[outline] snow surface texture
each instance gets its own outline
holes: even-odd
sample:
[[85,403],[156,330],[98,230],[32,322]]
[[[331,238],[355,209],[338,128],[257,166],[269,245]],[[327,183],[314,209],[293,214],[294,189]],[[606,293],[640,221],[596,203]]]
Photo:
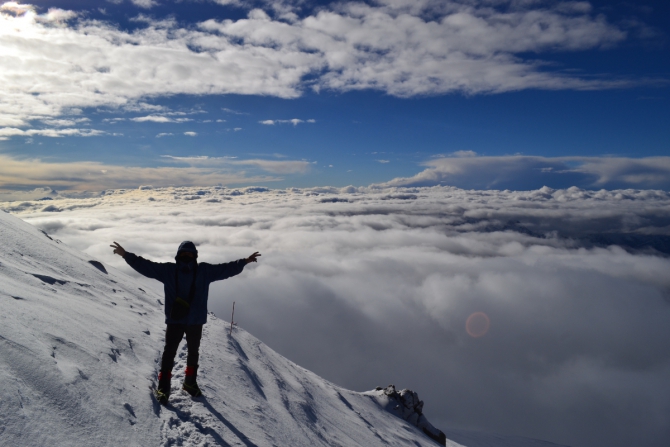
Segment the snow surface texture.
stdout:
[[[47,446],[207,446],[356,446],[360,445],[427,446],[436,444],[412,425],[386,411],[374,394],[357,393],[340,388],[282,357],[239,327],[230,336],[227,323],[212,316],[204,329],[199,382],[206,396],[195,399],[178,390],[185,366],[186,346],[182,344],[176,363],[171,406],[163,407],[149,396],[162,344],[163,319],[160,296],[150,290],[144,291],[135,280],[111,268],[107,268],[14,217],[0,211],[0,242],[3,247],[0,264],[0,298],[3,304],[0,328],[0,445]],[[461,445],[447,440],[446,445],[454,447]]]
[[0,445],[61,446],[125,445],[132,446],[156,445],[160,422],[154,415],[147,391],[148,379],[153,376],[161,339],[159,295],[142,289],[136,281],[113,269],[104,271],[87,256],[62,244],[31,226],[5,213],[0,213],[0,301],[2,305],[0,316]]
[[[80,200],[49,193],[50,200],[9,203],[1,206],[98,260],[134,275],[121,258],[111,255],[110,242],[115,239],[130,250],[156,261],[170,261],[180,241],[191,238],[199,245],[201,260],[224,263],[261,250],[262,258],[241,275],[211,286],[210,310],[227,319],[234,300],[241,325],[283,355],[323,377],[348,389],[363,391],[392,383],[418,392],[432,423],[450,435],[450,428],[481,430],[548,440],[577,447],[641,445],[659,447],[670,446],[670,385],[670,286],[668,248],[670,233],[670,193],[663,191],[637,190],[601,191],[539,189],[535,191],[467,191],[455,188],[320,188],[277,190],[262,188],[145,188],[111,192]],[[491,320],[488,333],[475,339],[466,332],[466,321],[473,312],[485,312]],[[153,283],[137,278],[146,290]]]

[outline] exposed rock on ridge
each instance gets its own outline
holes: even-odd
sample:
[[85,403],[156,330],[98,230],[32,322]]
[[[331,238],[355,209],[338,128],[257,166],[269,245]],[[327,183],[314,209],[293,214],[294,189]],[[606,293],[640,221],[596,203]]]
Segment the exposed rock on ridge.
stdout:
[[432,425],[423,414],[423,408],[424,402],[420,400],[416,392],[406,389],[402,389],[399,393],[393,384],[385,388],[378,387],[373,391],[368,392],[367,394],[374,397],[385,409],[420,429],[429,437],[442,445],[446,445],[446,435],[441,431]]

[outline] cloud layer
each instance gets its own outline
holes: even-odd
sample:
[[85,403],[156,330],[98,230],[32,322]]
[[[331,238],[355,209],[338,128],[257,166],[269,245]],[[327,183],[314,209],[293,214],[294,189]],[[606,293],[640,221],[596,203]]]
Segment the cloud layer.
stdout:
[[624,188],[628,187],[670,189],[670,157],[663,156],[642,158],[614,157],[577,157],[507,156],[487,156],[479,157],[473,151],[461,151],[450,157],[438,157],[422,164],[428,168],[410,178],[397,178],[381,185],[385,187],[393,186],[402,187],[449,185],[470,189],[508,189],[523,190],[534,189],[544,185],[555,187],[579,186],[585,188]]
[[[101,191],[106,189],[135,188],[143,184],[158,186],[192,186],[208,184],[246,185],[282,181],[286,175],[301,175],[309,172],[315,163],[304,160],[240,159],[236,157],[176,156],[166,154],[156,161],[157,167],[138,167],[115,165],[96,162],[53,162],[36,159],[23,159],[0,154],[0,201],[20,200],[21,194],[9,191],[48,187],[66,191]],[[519,156],[479,157],[473,152],[461,152],[452,157],[435,158],[421,164],[427,168],[412,177],[400,177],[381,184],[371,185],[372,189],[395,187],[418,187],[448,185],[466,189],[530,190],[548,186],[558,189],[574,186],[590,189],[643,188],[670,189],[670,157],[627,158],[623,157],[559,157]],[[168,137],[176,134],[169,132],[156,134],[156,138]],[[197,132],[183,132],[186,136],[197,137]],[[391,160],[377,159],[377,163],[388,164]]]
[[200,184],[242,184],[272,182],[282,180],[282,178],[263,173],[280,174],[288,174],[306,171],[311,165],[306,161],[252,159],[246,160],[235,160],[223,158],[197,157],[168,157],[182,166],[143,167],[115,165],[97,162],[51,162],[38,159],[19,159],[5,155],[0,155],[0,188],[0,199],[9,200],[20,200],[22,193],[16,192],[28,189],[48,187],[72,192],[81,191],[101,191],[111,188],[136,188],[142,184],[152,184],[156,186],[188,186]]
[[[294,361],[341,385],[360,391],[391,384],[415,389],[426,401],[425,409],[437,426],[481,429],[539,438],[575,446],[666,446],[670,440],[668,417],[670,354],[670,260],[662,253],[670,253],[670,193],[650,190],[588,191],[577,188],[562,190],[543,189],[523,192],[468,191],[447,187],[419,188],[325,188],[274,190],[263,188],[143,188],[139,190],[109,191],[103,197],[5,204],[12,211],[52,235],[104,262],[129,270],[119,258],[112,256],[108,244],[115,239],[127,249],[159,262],[171,260],[180,241],[190,239],[198,244],[202,261],[225,262],[260,251],[263,258],[240,276],[212,286],[210,308],[226,319],[234,300],[239,324]],[[474,338],[466,332],[466,320],[478,311],[487,314],[491,323],[486,335]]]
[[[119,28],[116,24],[87,19],[76,12],[54,9],[40,15],[30,6],[9,2],[0,7],[0,127],[25,128],[33,120],[68,114],[74,115],[89,107],[133,107],[141,110],[143,98],[179,94],[228,94],[271,95],[284,98],[299,97],[305,88],[344,91],[374,89],[398,96],[432,95],[450,92],[489,93],[535,88],[546,89],[595,89],[622,86],[625,82],[574,76],[550,68],[540,60],[521,55],[596,49],[617,44],[625,39],[627,33],[590,12],[589,3],[520,2],[514,1],[420,1],[382,0],[372,3],[346,2],[300,17],[289,8],[268,7],[276,16],[254,8],[244,20],[207,20],[189,27],[172,20],[154,20],[140,15],[135,20],[140,27],[132,33]],[[149,8],[153,2],[145,1],[138,3]]]

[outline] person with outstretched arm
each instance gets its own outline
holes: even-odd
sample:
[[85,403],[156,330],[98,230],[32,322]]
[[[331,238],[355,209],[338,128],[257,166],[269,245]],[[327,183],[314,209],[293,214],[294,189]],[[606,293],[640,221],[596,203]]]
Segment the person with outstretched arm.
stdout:
[[156,396],[163,405],[169,401],[172,372],[175,356],[180,342],[185,334],[188,348],[187,364],[182,388],[193,396],[203,395],[196,382],[199,356],[199,348],[203,326],[206,322],[208,294],[210,283],[228,278],[241,273],[246,264],[257,261],[260,255],[257,251],[247,258],[221,264],[197,263],[198,252],[194,243],[189,241],[183,241],[178,248],[175,262],[161,263],[150,261],[127,251],[117,242],[110,246],[114,249],[113,253],[122,256],[129,266],[144,276],[163,282],[165,297],[165,319],[166,327],[165,343],[156,392]]

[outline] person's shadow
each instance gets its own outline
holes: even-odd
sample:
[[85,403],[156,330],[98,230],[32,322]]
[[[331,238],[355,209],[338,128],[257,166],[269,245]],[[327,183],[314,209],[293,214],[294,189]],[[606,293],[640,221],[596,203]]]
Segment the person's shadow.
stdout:
[[[232,447],[232,445],[225,441],[222,436],[211,427],[205,427],[195,420],[191,420],[190,416],[178,408],[172,405],[163,406],[154,399],[154,413],[159,416],[161,409],[173,412],[182,422],[188,422],[192,424],[202,433],[212,436],[217,443],[224,447]],[[200,403],[239,439],[243,443],[248,447],[259,447],[254,443],[245,435],[240,431],[222,415],[210,404],[205,396],[201,396],[193,399]]]
[[[214,415],[225,426],[233,433],[238,437],[240,441],[248,447],[259,447],[254,443],[245,435],[240,431],[222,415],[215,409],[214,409],[205,396],[199,396],[196,400],[202,403],[204,407],[208,409],[212,415]],[[218,439],[216,436],[217,442],[219,438],[223,445],[227,446],[228,445],[219,435]]]

